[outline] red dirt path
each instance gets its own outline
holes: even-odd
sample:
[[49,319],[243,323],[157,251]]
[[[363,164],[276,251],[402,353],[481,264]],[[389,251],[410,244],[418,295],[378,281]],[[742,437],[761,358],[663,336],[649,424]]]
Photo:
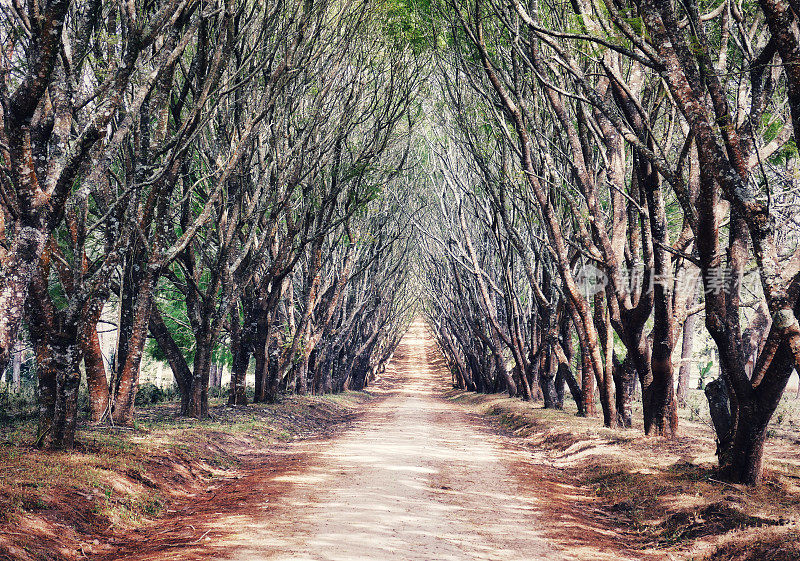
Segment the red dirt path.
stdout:
[[293,444],[255,461],[244,478],[225,483],[177,507],[163,520],[130,539],[106,559],[135,560],[190,559],[269,560],[273,559],[358,560],[368,559],[437,560],[481,560],[642,559],[626,547],[630,537],[615,530],[592,505],[596,499],[559,480],[558,471],[536,463],[513,438],[498,435],[485,420],[442,398],[449,382],[446,374],[434,366],[435,349],[423,325],[415,323],[401,344],[386,374],[373,389],[383,397],[372,404],[349,429],[332,438]]

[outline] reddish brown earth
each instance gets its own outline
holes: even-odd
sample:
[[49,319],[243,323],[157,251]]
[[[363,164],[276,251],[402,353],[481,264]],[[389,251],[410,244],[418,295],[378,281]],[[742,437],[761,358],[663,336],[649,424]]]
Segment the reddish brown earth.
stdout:
[[107,429],[85,429],[77,451],[49,456],[24,445],[11,445],[0,457],[0,559],[35,561],[118,560],[233,560],[308,559],[333,561],[370,559],[433,560],[612,560],[679,559],[792,561],[800,558],[800,490],[796,468],[800,461],[795,445],[778,439],[771,443],[766,483],[757,490],[716,481],[707,435],[690,426],[674,441],[644,437],[639,430],[613,431],[600,427],[597,421],[499,396],[453,391],[445,364],[422,324],[413,324],[385,374],[371,389],[372,396],[352,393],[332,398],[287,398],[282,404],[232,409],[218,406],[214,423],[182,426],[166,408],[143,411],[143,427],[125,436]]
[[530,454],[511,437],[498,435],[485,419],[442,397],[449,383],[441,369],[434,367],[434,347],[422,324],[414,324],[404,339],[388,371],[373,390],[381,395],[347,430],[328,440],[298,442],[251,466],[250,474],[176,506],[167,518],[141,530],[141,539],[134,539],[102,559],[219,559],[242,560],[281,559],[351,560],[358,559],[447,560],[474,559],[480,560],[643,559],[642,553],[628,548],[631,537],[617,530],[594,505],[598,499],[560,480],[558,471],[533,462]]

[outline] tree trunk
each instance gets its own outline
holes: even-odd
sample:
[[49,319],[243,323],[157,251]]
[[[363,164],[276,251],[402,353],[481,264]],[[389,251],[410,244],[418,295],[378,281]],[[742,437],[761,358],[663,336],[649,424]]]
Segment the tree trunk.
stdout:
[[560,376],[566,383],[572,396],[576,403],[578,416],[586,416],[585,409],[585,400],[584,393],[572,373],[569,364],[562,362],[559,366],[559,370],[557,376]]
[[22,354],[21,342],[18,338],[12,353],[12,365],[10,385],[12,393],[20,393],[22,386],[21,376]]
[[308,365],[309,357],[304,355],[300,362],[295,367],[295,392],[300,395],[306,395],[308,392]]
[[732,440],[731,433],[732,417],[728,395],[728,390],[723,377],[720,377],[707,383],[704,391],[709,404],[710,413],[717,439],[717,455],[720,456],[723,451],[728,449]]
[[231,316],[231,349],[233,357],[230,386],[228,401],[228,406],[247,405],[246,386],[246,373],[250,360],[252,333],[252,328],[249,313],[245,312],[244,325],[239,324],[238,310],[235,306]]
[[361,391],[366,387],[367,379],[367,361],[361,356],[355,357],[353,370],[350,378],[349,389],[357,391]]
[[653,240],[654,269],[655,279],[653,291],[653,318],[651,364],[651,371],[653,379],[651,415],[645,417],[645,433],[672,438],[677,434],[678,422],[674,383],[674,374],[672,362],[674,323],[674,311],[672,307],[672,292],[675,284],[668,280],[672,275],[672,265],[671,254],[664,248],[670,245],[667,222],[665,203],[659,179],[652,166],[648,165],[648,180],[645,184],[645,192],[650,214],[650,228]]
[[52,440],[54,427],[53,418],[57,394],[57,370],[53,355],[54,351],[52,336],[55,331],[55,311],[47,290],[47,280],[48,272],[44,262],[40,267],[31,281],[29,298],[25,303],[25,312],[29,327],[30,335],[36,359],[38,406],[38,419],[36,445],[40,448],[46,447]]
[[216,363],[212,361],[210,366],[209,387],[221,388],[221,383],[224,370],[224,365],[221,363]]
[[[125,361],[118,364],[119,372],[117,383],[117,390],[114,396],[112,415],[114,423],[125,426],[132,426],[135,407],[135,399],[138,386],[141,362],[147,338],[147,334],[151,312],[152,296],[156,279],[149,269],[138,287],[129,337],[124,345],[125,351]],[[120,331],[120,338],[125,335]]]
[[[138,250],[138,246],[134,246],[130,254],[125,261],[119,295],[119,317],[117,329],[117,341],[113,359],[113,367],[111,387],[112,400],[115,400],[120,388],[122,373],[127,359],[129,343],[134,329],[136,296],[141,286],[141,271],[138,265],[141,261]],[[137,266],[133,267],[135,261]]]
[[[758,485],[761,481],[763,466],[763,456],[767,430],[768,419],[761,419],[753,424],[741,421],[738,426],[728,454],[719,456],[721,462],[720,469],[720,476],[726,480],[749,485]],[[745,417],[762,417],[755,412],[746,412]]]
[[97,331],[97,321],[88,323],[83,340],[83,355],[87,381],[87,390],[89,395],[90,421],[95,424],[102,422],[108,412],[109,400],[109,388],[99,339]]
[[185,416],[188,415],[189,396],[191,384],[191,371],[182,352],[170,334],[156,306],[153,305],[149,321],[149,329],[151,334],[166,357],[171,369],[181,397],[181,415]]
[[[322,393],[331,393],[334,391],[333,374],[333,370],[332,365],[326,363],[324,371]],[[322,367],[322,365],[319,366]]]
[[[677,414],[677,408],[674,393],[672,363],[670,359],[663,356],[653,359],[654,385],[652,394],[653,398],[653,403],[649,416],[645,417],[645,433],[670,438],[676,436],[678,423]],[[657,351],[654,347],[654,358]]]
[[780,401],[781,396],[793,371],[794,359],[788,342],[784,340],[779,343],[771,362],[763,377],[774,382],[771,387],[758,385],[744,395],[729,391],[728,382],[722,377],[708,384],[706,391],[719,444],[718,451],[721,477],[729,481],[751,485],[760,484],[762,474],[764,445],[769,422]]
[[493,354],[495,366],[498,374],[498,381],[503,382],[503,387],[507,390],[509,397],[516,397],[518,393],[516,384],[511,373],[504,362],[503,357],[499,352],[494,352]]
[[264,366],[267,370],[266,400],[270,402],[277,402],[283,380],[283,374],[280,362],[280,357],[281,353],[277,334],[272,333],[272,329],[269,330],[266,348],[266,358]]
[[[693,356],[694,339],[698,318],[698,314],[692,314],[687,317],[684,323],[682,333],[681,360],[681,365],[679,371],[676,399],[680,406],[686,406],[690,382],[691,372],[694,365]],[[689,301],[694,301],[694,298]]]
[[[282,292],[281,283],[273,285],[267,296],[262,294],[260,302],[256,309],[256,331],[254,335],[253,352],[255,363],[255,391],[254,402],[261,402],[274,401],[277,396],[277,381],[275,381],[274,393],[272,393],[273,387],[272,375],[276,372],[270,369],[269,347],[278,307]],[[273,283],[277,282],[273,279]]]
[[555,393],[556,397],[555,408],[560,410],[564,408],[564,402],[566,387],[566,378],[564,377],[563,370],[559,364],[556,374],[554,383],[555,385]]
[[49,436],[44,439],[44,448],[56,450],[64,450],[73,448],[76,429],[78,392],[81,375],[79,365],[82,357],[78,340],[77,325],[66,326],[65,332],[56,334],[52,339],[53,355],[53,364],[57,373],[56,396],[54,405],[52,429]]
[[269,383],[268,369],[267,328],[266,322],[259,320],[254,340],[253,353],[255,364],[255,385],[254,402],[258,403],[267,401],[267,395]]
[[212,338],[206,329],[206,333],[200,333],[196,334],[196,348],[187,409],[187,416],[199,419],[207,417],[208,413],[208,392],[213,344]]
[[557,376],[556,373],[557,367],[554,353],[549,352],[545,362],[546,368],[540,371],[539,383],[542,393],[544,408],[548,409],[553,408],[563,408],[563,381],[561,385],[562,390],[559,407],[559,398],[555,381]]
[[628,428],[632,426],[632,406],[637,377],[635,369],[629,357],[627,357],[620,363],[615,360],[614,369],[614,378],[616,389],[616,397],[618,421],[620,426]]
[[596,329],[600,339],[604,361],[604,369],[595,371],[599,391],[604,423],[606,427],[613,428],[617,427],[617,415],[614,383],[613,376],[613,336],[611,328],[610,313],[607,307],[605,292],[599,292],[595,295],[594,308],[594,318]]
[[9,253],[11,257],[3,265],[3,270],[0,276],[0,372],[4,371],[11,357],[11,352],[17,338],[31,281],[35,273],[48,238],[38,229],[28,226],[24,226],[17,232]]
[[588,353],[581,346],[581,386],[584,406],[583,415],[588,417],[592,417],[596,416],[596,405],[594,399],[595,388],[594,381],[594,374]]

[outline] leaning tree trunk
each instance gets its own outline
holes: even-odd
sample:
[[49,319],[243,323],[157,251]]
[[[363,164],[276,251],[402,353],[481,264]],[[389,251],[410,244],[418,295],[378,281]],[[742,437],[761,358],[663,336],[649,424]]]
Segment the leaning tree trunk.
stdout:
[[[146,342],[152,304],[152,296],[156,281],[154,273],[148,270],[138,287],[128,339],[125,345],[125,360],[119,366],[116,390],[113,400],[112,418],[115,424],[126,426],[131,426],[133,422],[135,406],[135,399],[138,388],[140,368]],[[121,332],[120,337],[124,336]]]
[[566,362],[560,362],[557,375],[564,379],[577,406],[577,416],[586,416],[585,411],[585,398],[583,390],[581,389],[571,371],[569,364]]
[[156,341],[160,349],[164,354],[171,369],[181,397],[181,415],[184,416],[188,415],[189,396],[191,383],[191,372],[182,351],[170,334],[155,304],[152,308],[149,323],[149,329],[152,336]]

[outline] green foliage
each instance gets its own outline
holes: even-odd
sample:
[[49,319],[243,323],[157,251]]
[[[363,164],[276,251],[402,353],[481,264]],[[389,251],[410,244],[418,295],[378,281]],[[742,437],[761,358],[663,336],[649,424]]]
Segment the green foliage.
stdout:
[[382,11],[382,24],[384,35],[397,46],[402,48],[408,46],[417,54],[433,44],[431,9],[431,0],[383,0],[380,4]]
[[[185,301],[182,294],[177,291],[171,290],[166,283],[162,283],[161,292],[166,298],[158,302],[158,306],[167,329],[188,363],[191,367],[195,354],[195,338],[188,317]],[[232,364],[232,356],[229,348],[224,340],[216,343],[211,359],[216,363]],[[155,360],[166,362],[166,355],[154,339],[149,339],[145,349],[148,356]],[[201,285],[208,281],[202,280]]]
[[[782,118],[777,118],[771,113],[765,112],[761,120],[763,142],[767,144],[776,139],[785,125]],[[787,161],[794,159],[798,156],[798,148],[795,139],[790,138],[777,150],[772,154],[768,160],[770,164],[778,166],[785,165]]]
[[174,386],[162,388],[152,383],[148,382],[139,386],[136,396],[135,403],[138,407],[169,401],[176,399],[177,391]]
[[[162,316],[169,332],[175,342],[181,350],[188,363],[192,362],[195,352],[195,342],[193,332],[188,326],[188,319],[186,311],[185,302],[179,297],[165,299],[163,303],[159,303],[159,308],[162,312]],[[166,361],[166,356],[154,339],[150,339],[147,344],[146,351],[151,358],[161,361]]]
[[762,125],[764,128],[763,134],[764,142],[768,143],[775,139],[783,127],[783,123],[779,120],[773,120],[773,115],[769,113],[765,113],[762,117]]
[[359,178],[366,174],[369,169],[368,164],[363,162],[357,162],[352,165],[342,172],[341,177],[341,182],[345,182],[349,181],[353,179]]
[[795,139],[790,139],[768,159],[770,163],[777,166],[783,166],[789,161],[798,157],[798,148]]
[[19,424],[36,418],[38,413],[36,405],[36,397],[33,392],[25,389],[20,393],[11,392],[6,386],[0,393],[0,426],[10,426]]
[[697,389],[704,390],[706,383],[705,381],[713,365],[713,361],[709,361],[704,365],[698,363],[699,375],[698,384]]

